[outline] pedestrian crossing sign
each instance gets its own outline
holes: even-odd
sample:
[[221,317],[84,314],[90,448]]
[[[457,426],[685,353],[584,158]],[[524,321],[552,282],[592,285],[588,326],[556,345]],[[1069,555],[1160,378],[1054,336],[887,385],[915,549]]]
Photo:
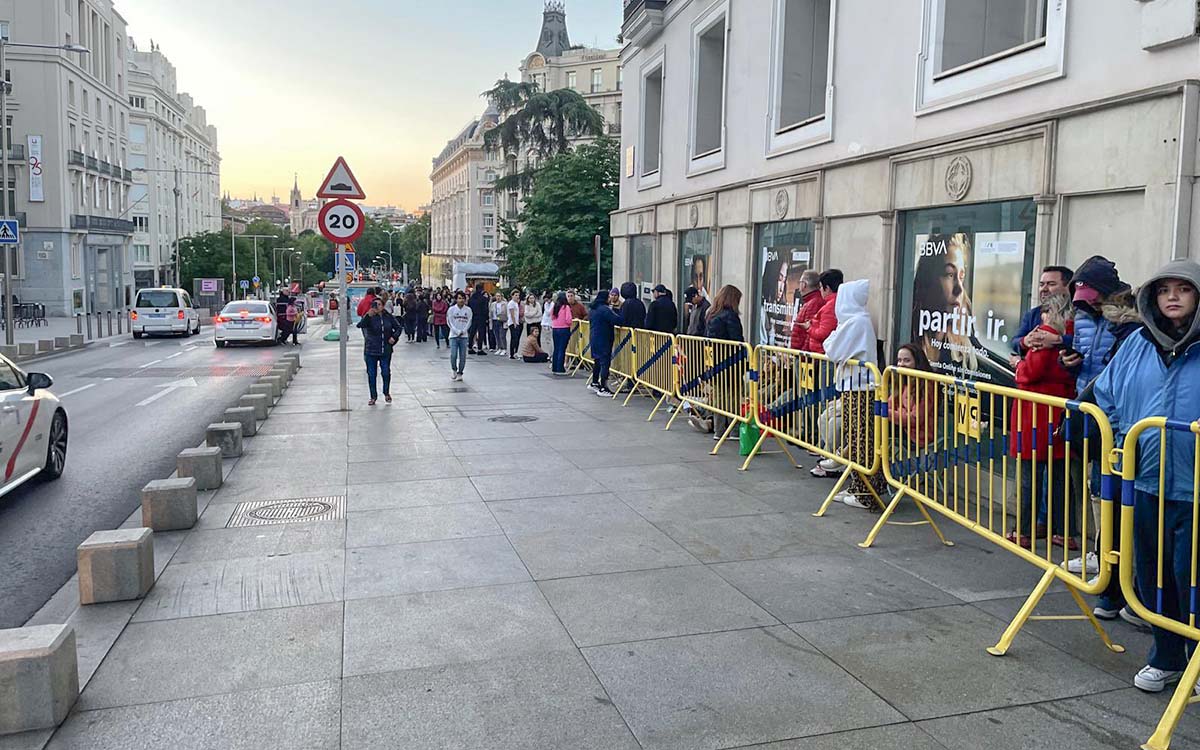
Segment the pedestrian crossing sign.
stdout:
[[0,245],[14,245],[19,244],[20,238],[19,224],[17,220],[7,220],[0,220]]

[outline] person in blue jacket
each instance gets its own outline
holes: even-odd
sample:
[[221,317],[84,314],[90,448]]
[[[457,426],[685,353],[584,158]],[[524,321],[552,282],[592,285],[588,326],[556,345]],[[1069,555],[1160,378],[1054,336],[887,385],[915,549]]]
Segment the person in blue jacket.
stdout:
[[368,405],[373,406],[377,403],[377,370],[382,372],[384,398],[389,403],[393,402],[390,393],[391,374],[390,370],[393,348],[403,330],[397,319],[383,309],[383,303],[378,297],[371,301],[368,310],[356,326],[362,330],[364,338],[364,359],[366,364],[370,397]]
[[[1065,266],[1051,265],[1044,268],[1039,278],[1038,290],[1039,294],[1038,304],[1026,312],[1022,317],[1017,331],[1011,342],[1011,347],[1014,357],[1019,358],[1029,350],[1035,348],[1049,348],[1061,345],[1064,348],[1072,348],[1071,335],[1057,335],[1044,330],[1039,330],[1042,322],[1042,306],[1054,295],[1060,293],[1068,293],[1070,283],[1074,275],[1071,269]],[[1015,371],[1017,363],[1015,359],[1009,363]],[[1030,340],[1026,341],[1028,335]]]
[[613,392],[608,387],[608,378],[616,327],[624,324],[622,316],[609,305],[610,294],[607,290],[597,292],[589,317],[590,325],[590,349],[594,364],[592,375],[588,388],[600,396],[612,396]]
[[[1097,405],[1110,417],[1118,446],[1133,425],[1145,417],[1160,416],[1183,422],[1200,420],[1200,318],[1197,314],[1200,264],[1185,259],[1167,263],[1139,291],[1136,302],[1145,326],[1126,340],[1093,386]],[[1160,433],[1149,429],[1138,440],[1134,503],[1135,513],[1135,572],[1138,590],[1149,596],[1150,607],[1161,596],[1161,614],[1185,622],[1190,594],[1195,463],[1195,436],[1167,431],[1165,455],[1160,455]],[[1188,640],[1155,626],[1147,665],[1134,677],[1134,686],[1146,692],[1158,692],[1179,679],[1189,659]],[[1158,585],[1159,527],[1162,523],[1162,589]],[[1160,499],[1160,465],[1162,494]]]

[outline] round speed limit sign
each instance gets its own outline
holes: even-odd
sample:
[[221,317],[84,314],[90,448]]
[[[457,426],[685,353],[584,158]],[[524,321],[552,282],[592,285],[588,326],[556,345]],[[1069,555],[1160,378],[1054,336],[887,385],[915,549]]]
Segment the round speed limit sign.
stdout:
[[345,200],[335,200],[323,206],[319,214],[318,223],[321,232],[329,241],[340,244],[355,242],[363,234],[365,222],[362,210],[355,204]]

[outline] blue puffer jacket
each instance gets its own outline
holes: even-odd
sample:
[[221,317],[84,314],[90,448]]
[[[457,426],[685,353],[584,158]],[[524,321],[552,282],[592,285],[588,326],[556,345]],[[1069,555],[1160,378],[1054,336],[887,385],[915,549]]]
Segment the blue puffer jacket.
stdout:
[[[1111,419],[1118,448],[1132,426],[1145,417],[1160,416],[1183,422],[1200,420],[1200,314],[1194,315],[1190,329],[1181,335],[1168,333],[1157,308],[1155,297],[1156,282],[1163,279],[1186,279],[1200,289],[1200,264],[1190,261],[1171,261],[1143,286],[1138,296],[1138,307],[1146,326],[1125,341],[1095,384],[1095,402]],[[1194,434],[1168,430],[1164,482],[1166,500],[1191,503],[1193,496],[1195,438]],[[1138,440],[1136,490],[1159,496],[1160,438],[1157,430],[1146,430]]]
[[1105,368],[1107,356],[1117,339],[1104,317],[1081,310],[1077,310],[1074,321],[1073,348],[1084,358],[1076,372],[1076,390],[1081,393]]
[[592,306],[589,317],[590,329],[590,349],[594,359],[598,357],[605,360],[611,357],[615,333],[614,328],[623,324],[623,318],[607,304],[607,292],[602,292],[603,300],[599,296]]

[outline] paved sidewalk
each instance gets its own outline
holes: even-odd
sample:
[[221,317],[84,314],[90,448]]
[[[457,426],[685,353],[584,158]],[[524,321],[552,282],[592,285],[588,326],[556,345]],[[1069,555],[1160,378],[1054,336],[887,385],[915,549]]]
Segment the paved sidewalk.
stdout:
[[[1167,701],[1130,687],[1149,640],[1121,622],[1110,629],[1130,653],[1110,654],[1081,622],[1032,622],[1003,659],[986,654],[1037,579],[1034,569],[956,529],[945,529],[959,546],[942,548],[924,527],[889,527],[870,552],[856,548],[875,517],[839,505],[823,520],[811,516],[830,485],[767,455],[740,474],[732,443],[721,457],[707,456],[713,441],[682,424],[664,433],[664,417],[646,423],[651,401],[636,397],[628,408],[585,391],[582,378],[556,380],[543,368],[494,356],[469,358],[464,383],[451,382],[444,348],[399,344],[392,404],[367,408],[359,351],[351,350],[353,412],[336,412],[337,344],[313,341],[303,348],[303,369],[217,493],[203,493],[204,511],[197,529],[162,542],[166,570],[92,675],[68,721],[49,739],[49,748],[254,748],[404,748],[731,748],[767,743],[776,750],[1135,748],[1148,737]],[[345,505],[344,519],[229,528],[239,503],[299,498]],[[1174,747],[1200,745],[1200,721],[1193,710],[1176,731]],[[0,748],[41,747],[42,735],[0,739]],[[1067,593],[1048,596],[1045,612],[1072,611]]]

